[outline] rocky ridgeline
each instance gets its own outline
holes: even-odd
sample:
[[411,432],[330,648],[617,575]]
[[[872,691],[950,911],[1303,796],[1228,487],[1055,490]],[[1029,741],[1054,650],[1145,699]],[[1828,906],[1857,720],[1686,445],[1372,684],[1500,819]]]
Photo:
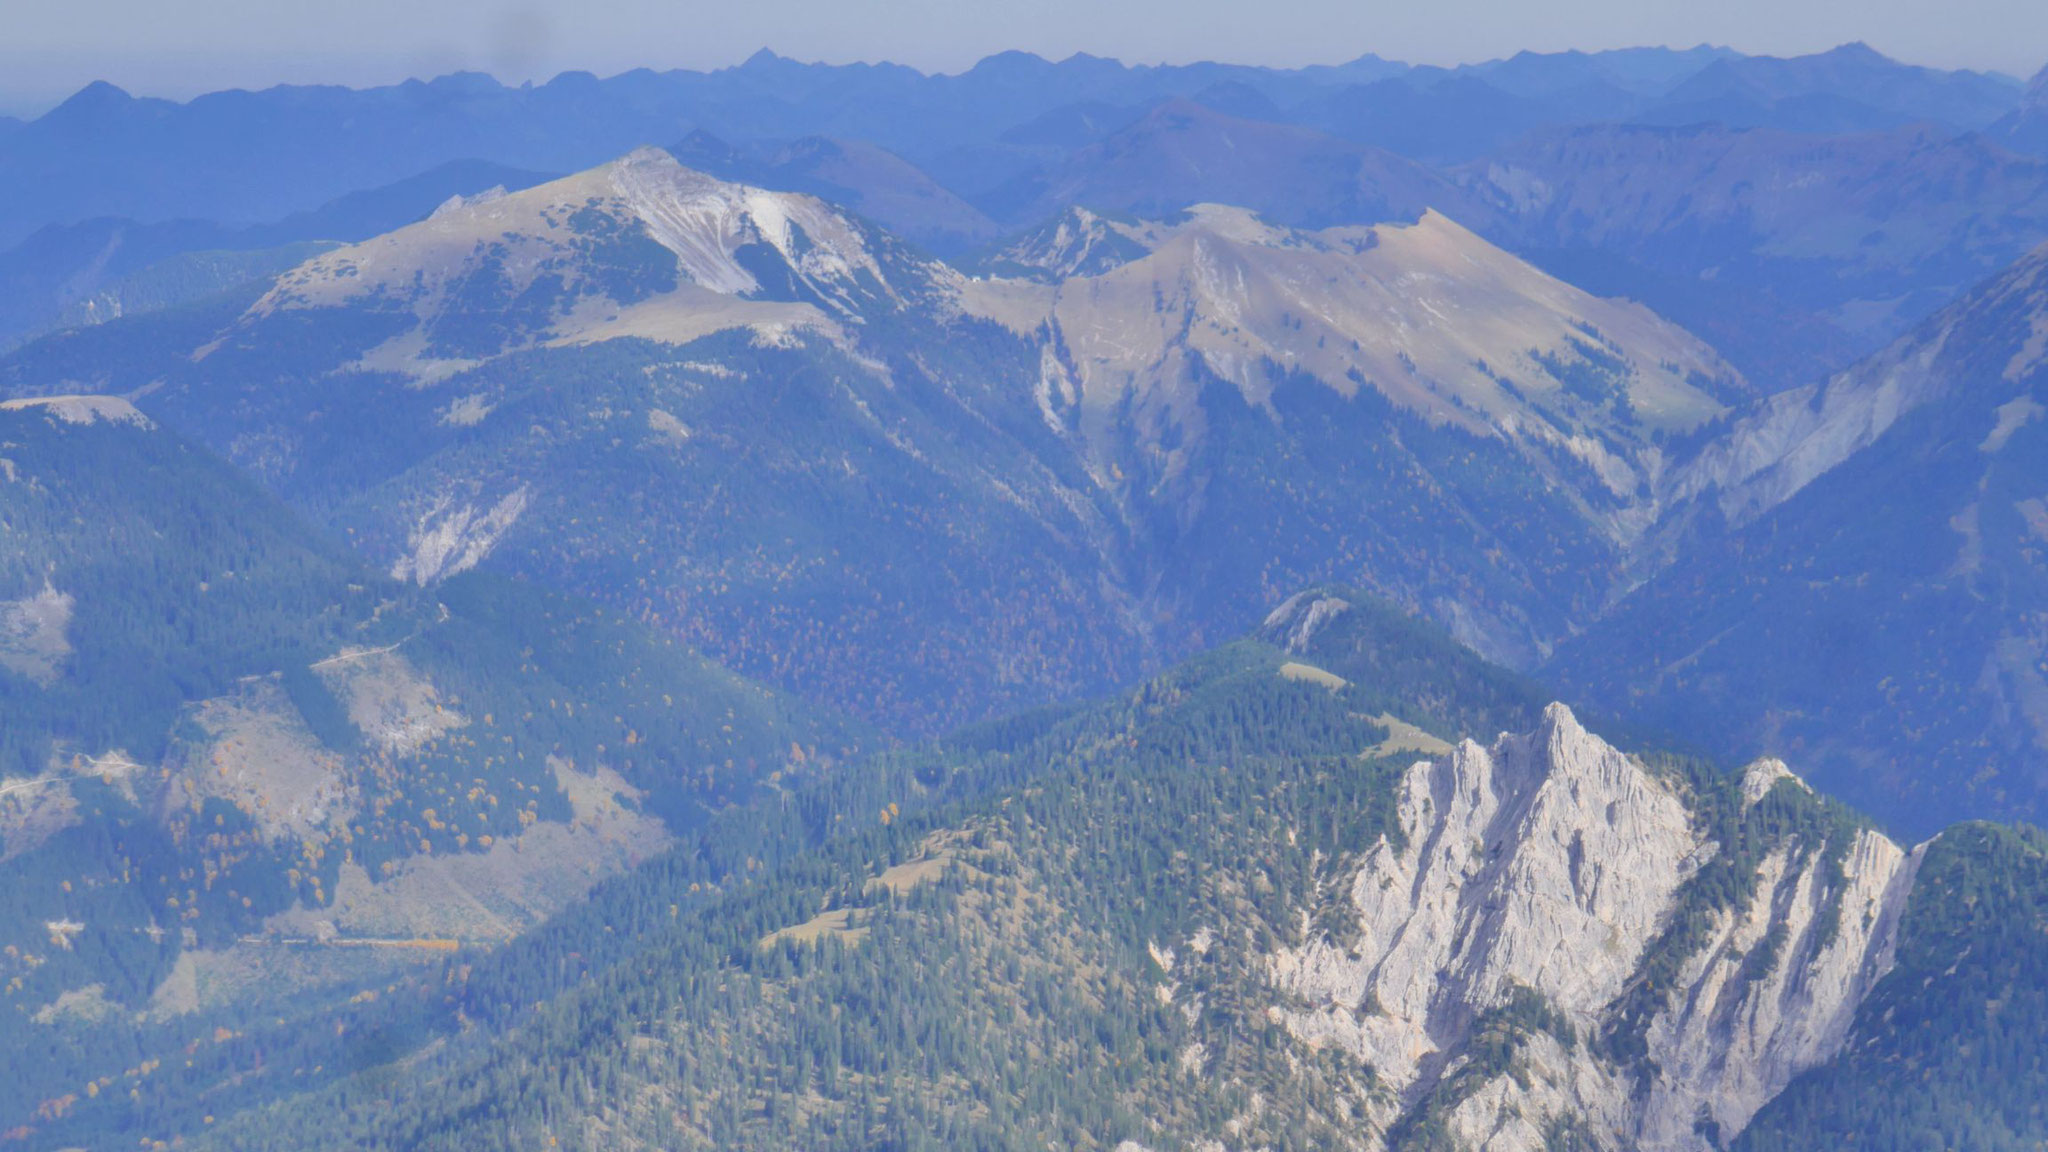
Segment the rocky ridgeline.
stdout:
[[[1592,1135],[1602,1146],[1701,1151],[1735,1134],[1798,1073],[1829,1059],[1843,1046],[1857,1006],[1886,971],[1919,856],[1864,828],[1835,848],[1790,836],[1763,854],[1751,893],[1707,912],[1706,930],[1675,951],[1670,931],[1680,912],[1701,907],[1690,882],[1722,853],[1683,784],[1588,733],[1563,704],[1552,704],[1534,733],[1502,736],[1489,748],[1468,740],[1445,757],[1413,764],[1399,786],[1400,841],[1382,841],[1357,870],[1348,890],[1359,928],[1351,939],[1321,939],[1271,957],[1269,977],[1294,1006],[1275,1011],[1290,1034],[1313,1047],[1337,1046],[1372,1066],[1390,1092],[1374,1116],[1379,1128],[1429,1117],[1463,1148],[1539,1149],[1564,1126]],[[1534,1025],[1514,1031],[1510,1059],[1472,1041],[1516,1004],[1541,1006]],[[1739,803],[1753,807],[1775,787],[1801,787],[1782,765],[1768,760],[1748,769]]]

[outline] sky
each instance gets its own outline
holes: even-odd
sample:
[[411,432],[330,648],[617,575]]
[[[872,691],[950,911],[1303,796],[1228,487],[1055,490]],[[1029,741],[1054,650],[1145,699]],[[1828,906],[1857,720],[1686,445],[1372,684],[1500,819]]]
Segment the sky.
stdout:
[[514,83],[577,68],[607,75],[636,67],[708,69],[737,63],[762,46],[807,61],[891,60],[929,71],[957,71],[996,51],[1021,49],[1060,59],[1078,50],[1138,63],[1214,60],[1287,66],[1340,62],[1368,52],[1417,63],[1453,64],[1533,51],[1711,43],[1755,53],[1791,56],[1858,39],[1895,58],[1933,66],[1993,69],[2025,78],[2048,62],[2048,2],[2036,0],[1379,0],[474,0],[0,0],[0,111],[35,115],[94,79],[107,79],[137,94],[184,98],[216,89],[290,83],[378,84],[468,68]]

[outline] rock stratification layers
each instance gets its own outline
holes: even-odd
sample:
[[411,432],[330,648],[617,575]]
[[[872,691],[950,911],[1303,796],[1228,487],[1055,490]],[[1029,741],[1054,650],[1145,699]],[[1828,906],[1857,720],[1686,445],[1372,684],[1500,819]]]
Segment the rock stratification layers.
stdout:
[[[1857,1006],[1886,970],[1917,857],[1868,828],[1787,835],[1763,854],[1746,895],[1718,907],[1706,902],[1699,876],[1727,850],[1683,781],[1620,752],[1585,730],[1565,706],[1553,703],[1534,733],[1502,736],[1487,748],[1469,740],[1444,757],[1414,763],[1399,785],[1399,838],[1383,840],[1362,862],[1349,887],[1359,926],[1355,938],[1317,940],[1272,958],[1270,977],[1296,1004],[1276,1012],[1292,1035],[1313,1046],[1336,1045],[1369,1064],[1392,1093],[1379,1121],[1432,1116],[1464,1146],[1491,1149],[1539,1148],[1558,1124],[1579,1125],[1605,1144],[1646,1149],[1703,1149],[1738,1130],[1794,1076],[1840,1050]],[[1803,787],[1775,763],[1753,766],[1739,802],[1751,808],[1775,789]],[[1475,1033],[1504,1034],[1513,1053],[1504,1065],[1473,1049]]]

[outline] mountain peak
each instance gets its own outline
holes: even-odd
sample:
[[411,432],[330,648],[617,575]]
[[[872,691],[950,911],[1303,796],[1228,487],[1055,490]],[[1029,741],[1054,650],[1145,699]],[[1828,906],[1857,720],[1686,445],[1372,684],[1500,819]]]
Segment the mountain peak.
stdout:
[[[763,288],[759,280],[740,260],[740,250],[756,240],[773,248],[799,278],[809,281],[854,281],[863,270],[884,282],[883,273],[857,229],[822,201],[801,194],[779,193],[723,181],[684,166],[662,148],[642,147],[606,167],[610,186],[656,242],[676,255],[683,272],[697,284],[728,295],[747,295]],[[839,293],[825,292],[822,298],[838,301]]]
[[[729,182],[684,165],[663,149],[643,146],[610,163],[521,191],[451,200],[423,222],[315,257],[284,275],[244,317],[251,324],[280,311],[352,306],[375,293],[404,305],[419,324],[408,351],[395,344],[383,350],[391,369],[426,379],[496,355],[548,341],[586,343],[626,337],[683,341],[734,328],[824,331],[838,338],[840,320],[857,320],[870,303],[893,308],[905,263],[884,268],[885,249],[871,243],[871,232],[814,196]],[[529,298],[527,312],[508,320],[503,300]]]
[[1743,771],[1740,785],[1746,809],[1764,799],[1780,781],[1788,780],[1811,793],[1811,789],[1782,760],[1768,757],[1751,762]]
[[1891,58],[1876,50],[1865,42],[1858,40],[1842,44],[1820,55],[1840,60],[1876,63],[1894,63]]
[[123,89],[105,80],[95,80],[85,86],[47,113],[46,117],[60,119],[110,110],[127,106],[136,102],[136,98]]
[[1568,737],[1585,734],[1586,730],[1580,724],[1571,708],[1561,701],[1554,701],[1544,707],[1539,730],[1544,733]]
[[784,62],[786,58],[782,57],[768,47],[763,46],[743,61],[740,67],[745,68],[761,68]]
[[1531,751],[1540,749],[1547,772],[1577,775],[1590,771],[1601,771],[1606,760],[1622,758],[1622,754],[1582,725],[1570,707],[1561,701],[1553,701],[1544,708],[1530,742]]

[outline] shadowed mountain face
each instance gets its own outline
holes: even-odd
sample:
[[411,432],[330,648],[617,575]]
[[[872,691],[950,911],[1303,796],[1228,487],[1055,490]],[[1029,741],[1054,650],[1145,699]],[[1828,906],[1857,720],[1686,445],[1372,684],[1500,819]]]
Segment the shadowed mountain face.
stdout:
[[425,584],[482,561],[601,598],[758,675],[888,723],[928,726],[1120,682],[1172,652],[1229,635],[1288,588],[1326,579],[1360,580],[1448,622],[1481,649],[1525,662],[1605,601],[1650,510],[1643,498],[1667,464],[1660,442],[1721,414],[1746,388],[1708,349],[1640,308],[1591,298],[1524,265],[1438,214],[1407,226],[1305,232],[1267,225],[1243,210],[1199,209],[1174,222],[1130,223],[1114,261],[1070,254],[1107,224],[1086,212],[1010,261],[1035,279],[972,280],[817,200],[716,181],[650,151],[526,192],[451,204],[424,223],[306,261],[240,313],[176,313],[36,343],[8,363],[11,388],[35,391],[69,379],[120,391],[159,381],[145,404],[340,530],[386,572]]
[[2048,67],[2044,67],[2031,81],[2020,105],[1987,133],[2009,147],[2038,156],[2048,156]]
[[1926,129],[1825,138],[1707,126],[1676,129],[1617,126],[1560,132],[1528,141],[1470,169],[1471,189],[1488,198],[1510,247],[1542,250],[1541,262],[1603,291],[1636,296],[1699,330],[1774,387],[1808,381],[1846,352],[1864,355],[2048,238],[2048,161],[2009,153],[1977,137],[1951,138]]
[[1606,111],[1613,115],[1640,101],[1606,84],[1591,91],[1574,89],[1542,99],[1512,94],[1476,76],[1462,74],[1425,80],[1407,77],[1347,88],[1297,111],[1295,118],[1339,137],[1431,163],[1460,163],[1493,151],[1542,126],[1579,119],[1549,106],[1553,100],[1614,101]]
[[1713,121],[1734,128],[1767,127],[1806,132],[1867,132],[1917,123],[1931,123],[1950,130],[1971,131],[1986,128],[2012,109],[2019,95],[2018,86],[2008,77],[1964,71],[1948,72],[1899,64],[1858,42],[1817,54],[1789,59],[1732,57],[1716,60],[1665,93],[1660,101],[1635,115],[1643,123],[1680,125]]
[[2048,332],[2048,248],[1988,282],[1881,355],[1826,383],[1773,398],[1737,420],[1680,481],[1701,491],[1689,545],[1666,573],[1622,602],[1614,614],[1564,647],[1553,667],[1562,680],[1632,718],[1678,730],[1719,753],[1744,756],[1764,749],[1801,758],[1815,782],[1918,835],[1967,814],[1997,813],[2036,819],[2048,808],[2048,597],[2048,510],[2048,392],[2042,332]]
[[148,223],[110,217],[46,226],[0,256],[0,345],[10,345],[39,332],[171,307],[264,280],[337,243],[364,239],[421,219],[450,197],[501,188],[520,189],[543,181],[544,175],[471,160],[449,163],[387,186],[352,192],[320,207],[270,224],[233,228],[198,219]]
[[771,147],[737,148],[706,132],[697,132],[667,149],[682,164],[725,180],[809,194],[828,200],[940,254],[953,254],[986,244],[1000,233],[996,223],[899,156],[871,144],[814,137]]
[[1338,139],[1312,129],[1233,117],[1187,99],[1162,103],[1138,121],[1078,151],[1056,168],[1033,175],[986,198],[993,211],[1016,224],[1036,223],[1073,204],[1096,210],[1160,217],[1199,202],[1229,203],[1251,209],[1276,222],[1306,226],[1413,219],[1432,207],[1479,225],[1487,222],[1479,203],[1432,169],[1392,153]]

